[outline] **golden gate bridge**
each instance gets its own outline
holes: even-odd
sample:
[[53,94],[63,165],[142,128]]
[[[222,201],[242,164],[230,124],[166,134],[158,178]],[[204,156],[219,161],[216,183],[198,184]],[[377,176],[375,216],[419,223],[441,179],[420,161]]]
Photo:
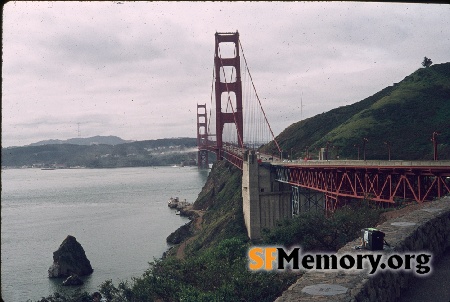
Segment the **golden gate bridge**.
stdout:
[[198,166],[208,167],[208,152],[214,152],[218,160],[226,160],[242,170],[245,156],[251,151],[255,152],[261,146],[273,141],[278,150],[278,154],[259,155],[259,162],[269,162],[275,181],[291,185],[293,189],[292,200],[295,206],[298,188],[310,189],[324,193],[326,209],[334,210],[340,202],[352,199],[368,199],[375,202],[393,204],[397,199],[414,200],[419,203],[450,194],[450,161],[421,161],[417,162],[393,161],[335,161],[281,162],[282,151],[270,126],[259,97],[248,66],[238,32],[215,33],[214,69],[211,85],[211,94],[209,112],[206,104],[197,104],[197,124]]

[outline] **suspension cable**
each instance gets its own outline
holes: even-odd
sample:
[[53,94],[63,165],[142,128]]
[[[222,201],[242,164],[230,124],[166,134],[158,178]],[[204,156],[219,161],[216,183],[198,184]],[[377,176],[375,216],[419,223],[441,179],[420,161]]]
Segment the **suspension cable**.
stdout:
[[249,75],[254,91],[259,104],[264,116],[266,122],[272,135],[274,141],[277,147],[279,152],[281,152],[280,145],[279,147],[278,143],[275,138],[274,134],[270,125],[268,121],[265,113],[258,95],[249,69],[248,66],[245,56],[243,48],[239,38],[239,44],[241,48],[243,57],[245,62],[245,66]]

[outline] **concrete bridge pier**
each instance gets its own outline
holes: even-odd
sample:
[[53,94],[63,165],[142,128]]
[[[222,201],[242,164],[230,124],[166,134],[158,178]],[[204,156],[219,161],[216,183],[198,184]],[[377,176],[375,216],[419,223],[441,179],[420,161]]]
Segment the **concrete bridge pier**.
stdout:
[[279,220],[292,217],[291,190],[290,185],[275,181],[275,175],[271,173],[270,163],[259,163],[256,155],[254,151],[248,152],[247,150],[244,155],[243,167],[242,188],[243,206],[244,218],[247,230],[248,237],[253,240],[257,240],[261,238],[261,231],[265,228],[273,228]]

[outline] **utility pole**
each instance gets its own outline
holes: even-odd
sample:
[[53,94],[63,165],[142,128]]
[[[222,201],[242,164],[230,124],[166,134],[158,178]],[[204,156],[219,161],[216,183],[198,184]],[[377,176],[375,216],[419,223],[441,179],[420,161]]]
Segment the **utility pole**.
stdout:
[[438,144],[437,139],[437,135],[441,134],[440,133],[436,131],[434,131],[432,135],[432,139],[431,139],[433,143],[434,156],[434,160],[437,161],[438,159],[438,153],[437,146]]
[[368,142],[368,139],[367,138],[363,138],[363,159],[365,162],[366,158],[366,142]]
[[78,122],[77,125],[78,125],[77,130],[77,134],[79,138],[80,136],[80,122]]
[[357,148],[357,160],[361,159],[360,158],[360,146],[357,144],[356,144],[353,146]]
[[329,146],[331,143],[329,140],[328,142],[327,140],[326,145],[325,160],[329,160],[328,159]]

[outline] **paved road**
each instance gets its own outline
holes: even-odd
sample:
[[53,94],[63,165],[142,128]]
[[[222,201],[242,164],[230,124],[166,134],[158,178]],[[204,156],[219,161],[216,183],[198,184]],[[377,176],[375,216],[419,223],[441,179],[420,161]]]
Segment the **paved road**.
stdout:
[[450,248],[448,248],[441,259],[438,262],[433,264],[433,272],[431,276],[422,278],[414,278],[410,283],[405,293],[402,293],[401,298],[398,302],[424,302],[428,301],[437,302],[450,302]]

